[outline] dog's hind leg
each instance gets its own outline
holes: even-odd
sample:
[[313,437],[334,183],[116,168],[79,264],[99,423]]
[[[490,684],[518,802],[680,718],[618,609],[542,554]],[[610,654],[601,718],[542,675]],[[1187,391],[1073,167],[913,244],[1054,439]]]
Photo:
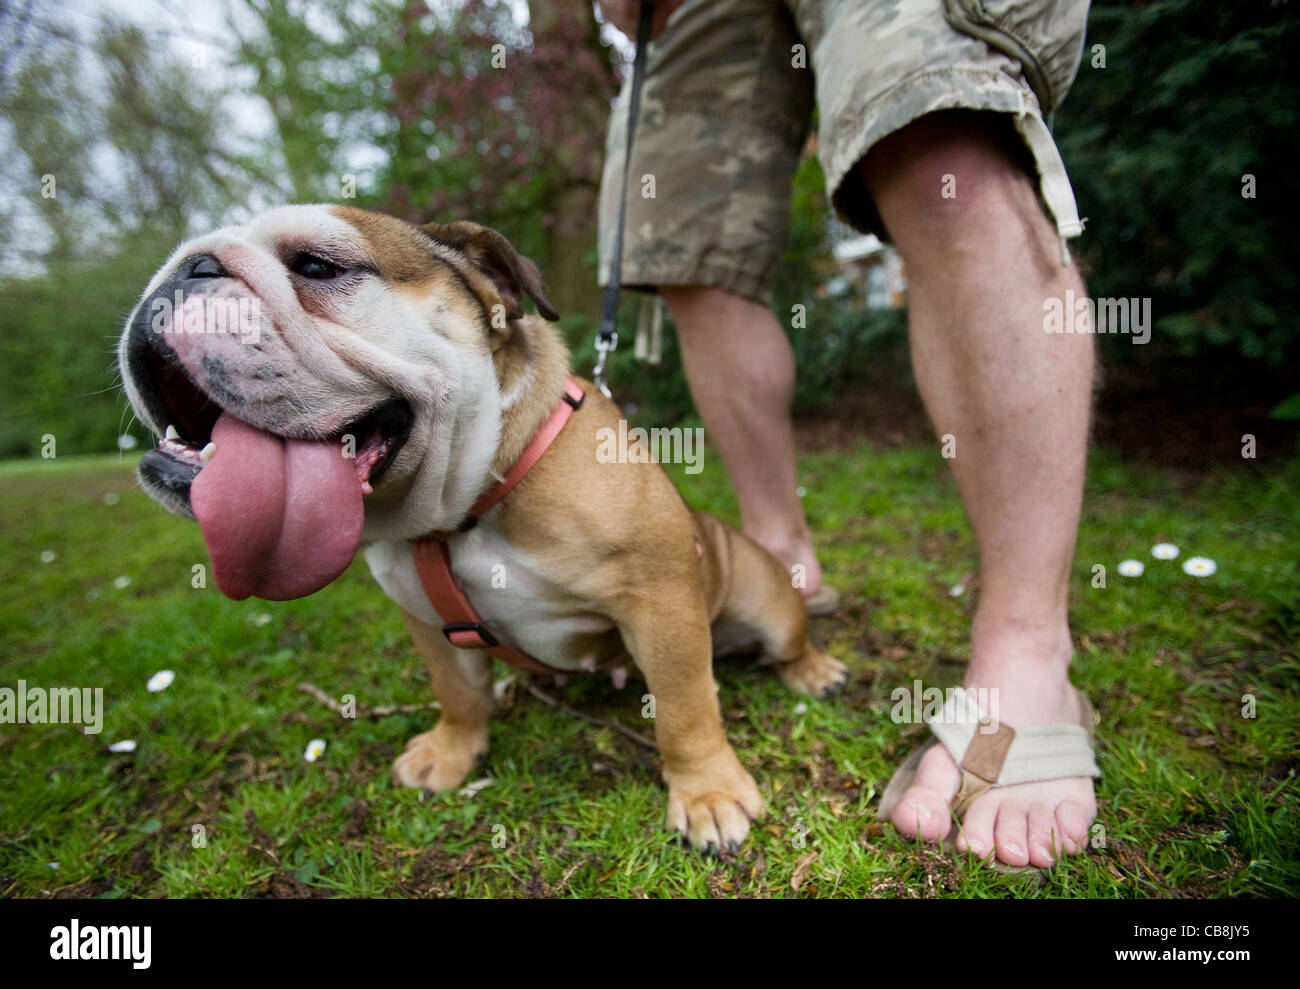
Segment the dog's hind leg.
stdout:
[[458,649],[447,642],[440,630],[403,611],[404,619],[429,670],[435,695],[441,706],[441,717],[434,728],[411,739],[402,755],[394,762],[392,774],[395,783],[436,792],[451,789],[462,783],[472,769],[486,757],[488,750],[488,722],[493,709],[491,658],[479,651]]
[[838,660],[814,648],[809,638],[809,619],[802,595],[792,582],[790,575],[774,557],[748,537],[711,516],[701,513],[698,517],[702,531],[709,541],[718,560],[721,604],[714,626],[748,629],[764,654],[764,662],[774,665],[783,682],[794,690],[817,697],[827,698],[843,687],[847,679],[847,668]]

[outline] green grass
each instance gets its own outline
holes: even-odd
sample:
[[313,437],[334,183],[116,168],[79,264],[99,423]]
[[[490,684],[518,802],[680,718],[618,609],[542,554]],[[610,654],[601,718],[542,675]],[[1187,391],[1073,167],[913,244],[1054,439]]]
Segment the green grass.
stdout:
[[[1073,583],[1074,677],[1101,711],[1099,804],[1106,844],[1058,868],[1046,879],[1001,876],[914,845],[873,821],[879,792],[921,731],[889,720],[890,690],[917,677],[932,685],[960,682],[973,594],[948,594],[975,570],[974,545],[944,463],[929,447],[810,456],[800,463],[807,508],[832,578],[846,593],[841,615],[814,623],[815,640],[851,665],[853,680],[838,701],[803,703],[752,663],[725,661],[717,672],[728,736],[768,798],[770,813],[737,856],[714,860],[686,851],[661,829],[665,801],[656,754],[612,730],[544,705],[516,681],[493,725],[490,759],[472,778],[493,778],[478,794],[429,797],[390,785],[387,769],[408,738],[434,723],[429,709],[374,718],[364,708],[429,702],[428,680],[396,613],[359,563],[326,591],[294,603],[230,602],[213,589],[191,588],[191,566],[208,562],[197,527],[169,517],[133,486],[130,461],[115,457],[0,465],[1,686],[102,686],[106,705],[103,734],[88,737],[75,725],[0,725],[0,896],[965,896],[1274,896],[1300,893],[1300,811],[1295,772],[1300,731],[1296,527],[1300,514],[1300,461],[1268,475],[1250,466],[1213,471],[1194,482],[1094,455]],[[580,677],[543,689],[578,711],[647,733],[636,683],[619,693],[604,679]],[[673,473],[694,505],[736,518],[716,456],[699,477]],[[1198,581],[1148,555],[1161,539],[1219,562],[1218,574]],[[346,720],[297,688],[303,680],[358,701],[364,716]],[[1114,569],[1127,556],[1147,562],[1146,576],[1126,581]],[[157,670],[174,669],[176,682],[159,694],[144,688]],[[129,737],[139,744],[134,754],[110,754],[106,745]],[[311,738],[329,743],[319,762],[302,758]],[[1107,566],[1106,588],[1091,586],[1095,563]],[[1243,694],[1255,698],[1256,718],[1242,717]]]

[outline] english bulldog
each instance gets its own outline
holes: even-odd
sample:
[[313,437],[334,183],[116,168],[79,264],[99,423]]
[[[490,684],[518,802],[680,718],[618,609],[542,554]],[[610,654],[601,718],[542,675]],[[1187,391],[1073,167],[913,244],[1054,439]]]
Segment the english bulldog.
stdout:
[[[216,583],[228,597],[284,600],[311,594],[340,576],[361,546],[374,579],[398,606],[428,668],[442,714],[433,729],[411,739],[392,767],[396,783],[438,792],[458,786],[488,752],[493,662],[482,650],[455,647],[424,591],[411,546],[431,534],[444,534],[451,568],[481,621],[492,633],[554,669],[575,672],[624,663],[642,674],[654,701],[654,728],[668,790],[667,824],[700,850],[735,849],[765,808],[758,788],[724,737],[712,668],[711,632],[750,637],[786,685],[822,697],[844,684],[846,668],[811,645],[803,597],[779,562],[744,535],[687,507],[658,463],[597,457],[601,431],[619,428],[620,410],[584,381],[585,398],[523,481],[465,532],[457,530],[478,498],[509,471],[565,395],[570,360],[536,268],[495,231],[469,222],[422,226],[347,206],[280,207],[181,245],[152,279],[126,325],[118,347],[122,380],[135,413],[161,440],[137,468],[144,490],[175,515],[199,521]],[[522,297],[530,297],[543,318],[524,313]]]

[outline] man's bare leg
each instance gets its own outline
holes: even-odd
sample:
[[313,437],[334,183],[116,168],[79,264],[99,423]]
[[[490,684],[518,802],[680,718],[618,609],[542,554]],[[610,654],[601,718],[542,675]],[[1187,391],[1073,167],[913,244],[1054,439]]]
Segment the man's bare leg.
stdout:
[[769,307],[724,289],[699,286],[662,286],[660,290],[676,324],[689,388],[704,425],[722,457],[738,499],[745,532],[786,566],[804,565],[805,594],[814,593],[821,585],[821,570],[813,550],[811,536],[797,492],[794,438],[790,414],[795,382],[794,354],[782,327]]
[[[1038,202],[1032,181],[997,141],[994,114],[946,113],[924,117],[874,147],[862,168],[881,217],[905,260],[909,281],[910,339],[915,376],[937,433],[955,436],[953,468],[980,550],[980,587],[966,687],[998,687],[999,719],[1010,726],[1079,722],[1080,711],[1067,679],[1072,650],[1067,621],[1068,585],[1081,507],[1093,364],[1091,335],[1050,335],[1043,330],[1043,299],[1085,293],[1076,268],[1062,266],[1060,241]],[[1076,778],[996,789],[976,799],[965,816],[960,846],[1012,865],[1051,865],[1054,847],[1072,855],[1083,848],[1096,807],[1091,779]],[[949,831],[949,803],[959,784],[958,770],[942,746],[927,753],[916,780],[893,813],[893,823],[905,834],[936,841]],[[944,175],[955,176],[957,198],[943,198]]]

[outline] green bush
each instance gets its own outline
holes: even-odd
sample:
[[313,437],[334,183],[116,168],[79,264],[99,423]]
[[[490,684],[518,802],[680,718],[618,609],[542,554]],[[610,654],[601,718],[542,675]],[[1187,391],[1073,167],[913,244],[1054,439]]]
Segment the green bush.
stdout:
[[131,432],[143,441],[149,433],[133,420],[119,384],[115,348],[125,320],[157,266],[162,262],[170,248],[139,245],[137,250],[95,262],[51,263],[44,278],[0,280],[0,323],[6,330],[0,337],[0,456],[29,456],[39,453],[44,434],[55,436],[58,455],[114,450],[119,434]]
[[[1079,243],[1093,297],[1151,297],[1154,328],[1151,345],[1133,348],[1112,337],[1107,341],[1110,359],[1155,361],[1166,356],[1204,358],[1208,372],[1224,357],[1265,368],[1279,368],[1298,355],[1297,239],[1289,224],[1296,117],[1298,5],[1289,2],[1212,4],[1199,0],[1164,0],[1152,3],[1094,2],[1079,79],[1056,118],[1056,134],[1074,184],[1081,215],[1088,217],[1087,233]],[[1254,176],[1254,198],[1247,197],[1248,177]]]

